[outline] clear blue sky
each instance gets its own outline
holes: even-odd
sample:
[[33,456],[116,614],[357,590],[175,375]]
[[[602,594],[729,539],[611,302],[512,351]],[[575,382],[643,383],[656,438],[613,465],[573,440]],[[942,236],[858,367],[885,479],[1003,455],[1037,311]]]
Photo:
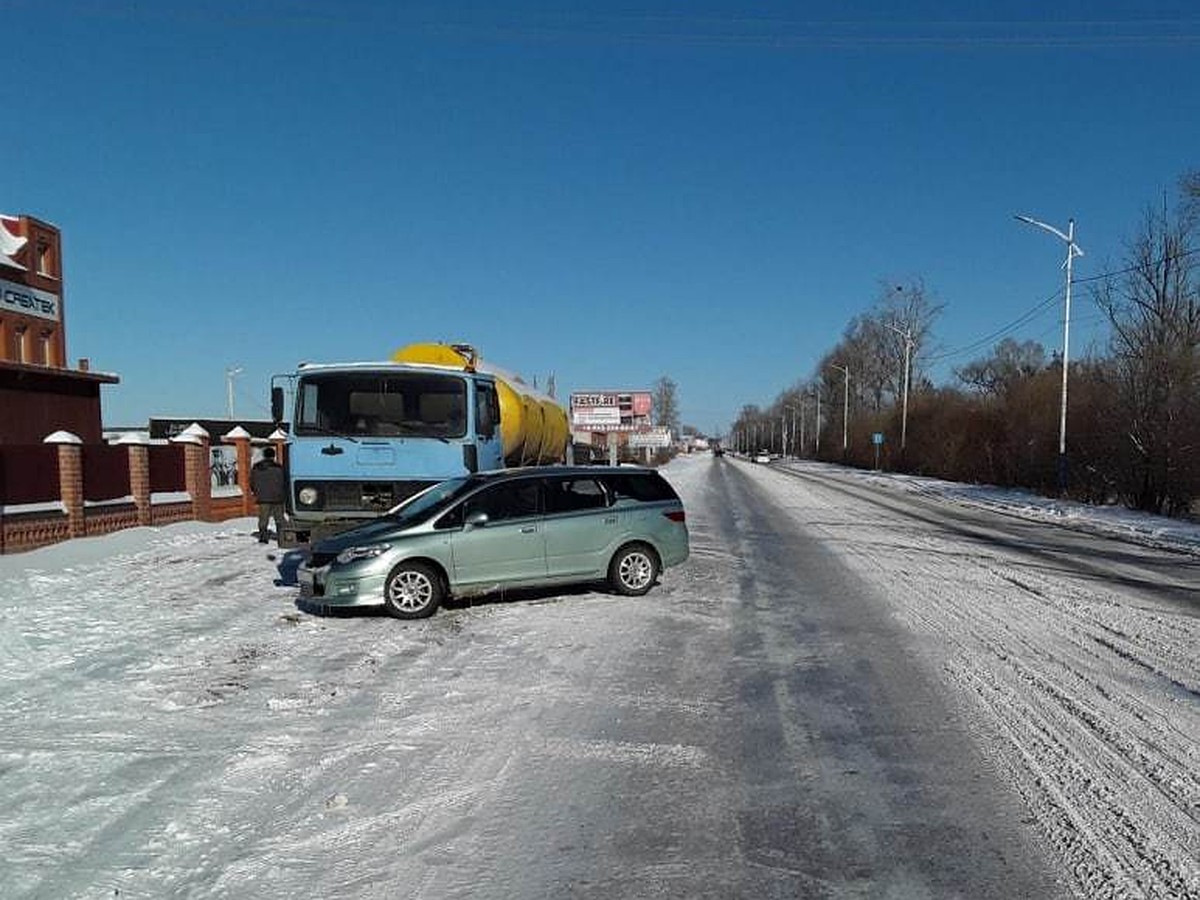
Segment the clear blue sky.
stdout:
[[[400,345],[422,340],[468,340],[494,363],[569,390],[646,387],[662,374],[677,381],[683,421],[705,431],[724,430],[744,403],[766,404],[812,368],[886,281],[920,277],[945,307],[936,327],[937,353],[969,346],[1018,318],[1060,287],[1063,246],[1050,236],[1013,221],[1019,211],[1064,228],[1073,215],[1086,256],[1076,264],[1080,278],[1120,265],[1124,243],[1185,170],[1200,167],[1200,12],[1189,3],[1075,3],[574,3],[225,2],[0,0],[6,54],[4,135],[0,145],[0,212],[35,214],[64,230],[69,354],[122,378],[103,392],[105,425],[137,425],[156,415],[224,415],[226,367],[237,365],[236,413],[266,418],[269,377],[300,362],[385,358]],[[1061,307],[1054,306],[1012,336],[1061,343]],[[1094,307],[1081,295],[1073,349],[1101,334]],[[944,360],[935,381],[986,349]]]

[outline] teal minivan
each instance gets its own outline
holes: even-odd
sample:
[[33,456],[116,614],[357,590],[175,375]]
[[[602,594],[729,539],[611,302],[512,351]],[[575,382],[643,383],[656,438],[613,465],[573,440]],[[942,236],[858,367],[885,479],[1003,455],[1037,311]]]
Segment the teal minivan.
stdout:
[[444,599],[468,597],[508,589],[603,581],[620,594],[641,595],[649,591],[664,569],[688,559],[689,543],[684,506],[672,486],[654,469],[636,467],[558,466],[491,471],[439,482],[371,522],[314,543],[298,572],[301,604],[332,608],[378,606],[397,618],[412,619],[432,615]]

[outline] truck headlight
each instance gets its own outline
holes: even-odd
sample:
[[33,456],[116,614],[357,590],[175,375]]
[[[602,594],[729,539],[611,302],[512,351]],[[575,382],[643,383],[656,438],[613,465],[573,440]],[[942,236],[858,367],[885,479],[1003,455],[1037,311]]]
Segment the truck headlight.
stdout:
[[351,547],[338,554],[336,558],[338,563],[345,564],[359,560],[377,557],[390,549],[390,544],[383,543]]
[[300,489],[298,493],[298,500],[300,504],[307,506],[311,506],[317,503],[319,495],[317,488],[311,486],[307,486]]

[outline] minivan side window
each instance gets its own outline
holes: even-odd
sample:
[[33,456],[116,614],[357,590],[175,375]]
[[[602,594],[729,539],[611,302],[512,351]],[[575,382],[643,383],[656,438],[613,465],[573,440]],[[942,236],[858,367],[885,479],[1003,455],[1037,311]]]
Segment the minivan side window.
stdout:
[[643,502],[678,500],[678,495],[668,482],[656,472],[642,472],[640,473],[615,473],[602,476],[604,481],[615,500],[632,499]]
[[540,515],[540,490],[539,479],[526,478],[521,480],[508,481],[490,486],[471,497],[463,504],[466,517],[477,511],[485,512],[490,523],[511,519],[525,518]]
[[545,506],[547,514],[571,512],[606,507],[608,500],[603,488],[593,477],[563,477],[548,479],[546,483]]

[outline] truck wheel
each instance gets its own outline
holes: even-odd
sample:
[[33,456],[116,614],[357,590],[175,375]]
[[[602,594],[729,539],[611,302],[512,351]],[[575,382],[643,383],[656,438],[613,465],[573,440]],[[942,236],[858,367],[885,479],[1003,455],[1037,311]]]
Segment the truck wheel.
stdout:
[[389,576],[384,587],[384,607],[391,616],[402,619],[416,619],[430,616],[436,611],[442,600],[443,590],[440,576],[431,566],[420,562],[407,562],[399,565]]
[[608,581],[614,592],[629,596],[641,596],[648,592],[659,574],[660,564],[656,554],[652,548],[645,544],[635,543],[621,548],[611,560],[608,572]]

